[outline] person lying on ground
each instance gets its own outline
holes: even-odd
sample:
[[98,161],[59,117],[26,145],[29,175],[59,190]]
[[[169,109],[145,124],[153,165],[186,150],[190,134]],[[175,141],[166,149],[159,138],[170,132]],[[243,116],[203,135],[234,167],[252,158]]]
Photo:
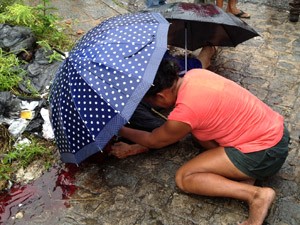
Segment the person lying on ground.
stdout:
[[[166,121],[165,114],[167,113],[162,113],[159,109],[155,109],[148,104],[143,100],[137,107],[129,122],[128,126],[133,128],[147,131],[151,131],[156,128],[162,125]],[[148,148],[134,143],[127,143],[128,141],[121,138],[119,139],[122,140],[115,143],[111,146],[110,154],[115,156],[119,158],[125,158],[129,156],[139,154],[145,152],[149,150]],[[187,70],[195,68],[203,68],[207,69],[211,65],[211,61],[212,57],[216,54],[216,47],[210,46],[204,46],[196,57],[188,57],[187,64]],[[180,77],[185,71],[185,60],[184,56],[173,56],[171,53],[167,52],[163,58],[168,59],[174,60],[178,63],[180,72],[179,73]]]
[[241,225],[258,225],[262,224],[275,197],[275,192],[272,188],[254,186],[255,179],[262,180],[278,172],[286,160],[288,153],[289,133],[285,125],[283,116],[275,111],[243,87],[232,81],[205,69],[193,69],[187,72],[183,78],[178,77],[178,67],[173,60],[163,60],[160,65],[154,81],[154,85],[149,89],[144,98],[149,104],[163,108],[174,108],[170,113],[166,122],[151,132],[133,129],[125,126],[120,129],[119,135],[123,137],[148,148],[161,148],[177,142],[190,133],[207,149],[180,167],[175,174],[176,185],[184,192],[207,196],[233,198],[247,202],[249,206],[249,216]]

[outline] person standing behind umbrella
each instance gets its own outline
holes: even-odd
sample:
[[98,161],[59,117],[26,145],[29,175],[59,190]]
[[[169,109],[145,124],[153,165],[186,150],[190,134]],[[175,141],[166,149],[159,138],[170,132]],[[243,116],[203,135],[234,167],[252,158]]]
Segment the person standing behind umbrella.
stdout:
[[160,65],[154,81],[154,85],[149,89],[144,98],[147,102],[158,107],[167,108],[175,106],[164,124],[151,132],[142,131],[126,127],[120,128],[119,135],[143,146],[150,148],[160,148],[177,142],[191,132],[207,150],[201,153],[180,167],[176,173],[176,184],[183,192],[216,197],[227,197],[241,200],[247,202],[249,206],[249,218],[240,224],[245,225],[258,225],[262,224],[275,197],[275,192],[272,188],[253,186],[255,179],[264,179],[275,174],[282,166],[288,154],[289,133],[284,124],[284,118],[248,91],[234,82],[205,69],[195,69],[188,71],[184,78],[179,78],[177,66],[172,61],[164,60]]

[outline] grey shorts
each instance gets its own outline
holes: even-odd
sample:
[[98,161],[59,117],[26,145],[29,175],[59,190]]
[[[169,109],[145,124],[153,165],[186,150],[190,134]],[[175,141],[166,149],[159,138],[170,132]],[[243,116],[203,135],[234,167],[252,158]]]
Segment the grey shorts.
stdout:
[[289,133],[286,127],[284,125],[284,131],[283,136],[279,143],[272,147],[261,151],[250,153],[243,153],[237,149],[232,147],[225,147],[225,151],[227,155],[233,164],[241,171],[247,175],[253,178],[261,180],[273,175],[279,171],[286,159],[288,155]]

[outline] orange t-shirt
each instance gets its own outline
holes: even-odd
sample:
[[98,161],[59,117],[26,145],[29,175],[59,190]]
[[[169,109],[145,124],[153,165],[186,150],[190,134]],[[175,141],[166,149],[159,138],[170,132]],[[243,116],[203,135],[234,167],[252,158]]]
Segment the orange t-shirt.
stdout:
[[224,147],[234,147],[245,153],[253,152],[269,148],[277,144],[283,136],[283,117],[278,113],[273,110],[251,93],[234,82],[205,69],[194,69],[187,72],[179,89],[175,108],[170,114],[168,119],[184,122],[188,124],[192,127],[192,134],[198,139],[202,141],[214,140]]

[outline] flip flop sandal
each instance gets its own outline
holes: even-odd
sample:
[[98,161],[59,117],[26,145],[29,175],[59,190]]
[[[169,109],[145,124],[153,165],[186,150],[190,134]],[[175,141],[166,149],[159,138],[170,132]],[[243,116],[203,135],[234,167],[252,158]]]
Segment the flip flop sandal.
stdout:
[[250,18],[250,14],[249,16],[244,16],[242,15],[246,15],[248,14],[243,11],[241,10],[239,11],[241,12],[233,15],[239,18],[244,18],[249,19]]

